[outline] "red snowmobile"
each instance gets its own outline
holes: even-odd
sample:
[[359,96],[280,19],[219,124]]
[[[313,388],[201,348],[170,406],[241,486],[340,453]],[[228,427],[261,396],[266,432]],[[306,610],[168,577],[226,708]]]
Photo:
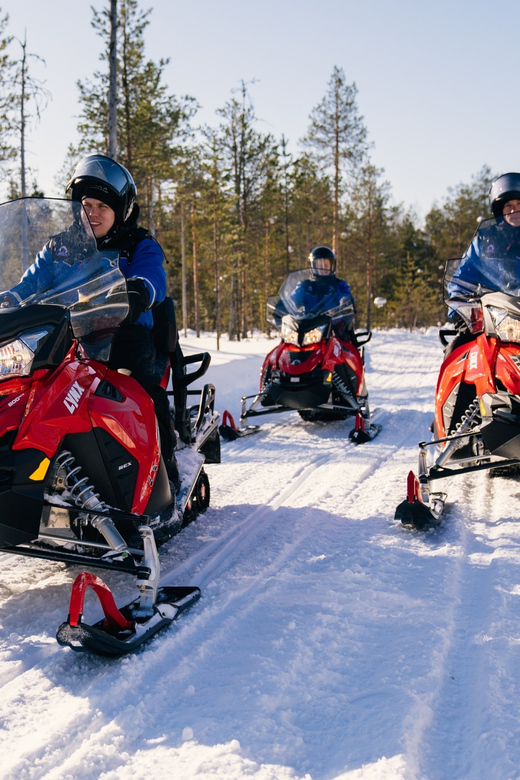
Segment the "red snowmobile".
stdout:
[[494,470],[494,474],[514,474],[520,465],[520,259],[511,255],[510,246],[503,239],[503,226],[494,219],[482,221],[471,245],[478,250],[478,262],[474,262],[471,274],[473,280],[468,279],[468,256],[447,263],[444,279],[445,302],[466,326],[462,333],[450,328],[440,329],[440,338],[448,353],[441,367],[436,390],[432,441],[419,442],[419,460],[417,476],[412,470],[408,476],[406,500],[397,507],[395,517],[407,527],[423,530],[438,525],[446,502],[447,494],[433,489],[436,480],[480,470]]
[[[99,252],[86,219],[81,217],[82,204],[61,200],[23,199],[0,205],[0,289],[8,290],[17,282],[49,238],[69,228],[68,255],[60,262],[52,285],[9,308],[0,308],[0,551],[127,573],[136,577],[139,598],[119,611],[104,581],[91,573],[81,572],[73,586],[69,618],[56,632],[59,643],[108,655],[120,655],[136,648],[200,596],[198,587],[159,588],[158,545],[169,539],[209,504],[209,485],[203,462],[220,462],[220,449],[214,387],[207,384],[201,392],[185,388],[206,371],[210,359],[207,353],[184,359],[177,344],[173,302],[169,298],[153,312],[160,378],[165,388],[174,368],[177,376],[176,401],[191,392],[199,395],[199,404],[187,410],[191,420],[186,443],[176,451],[181,480],[177,495],[169,480],[160,450],[153,400],[131,376],[107,367],[113,335],[129,311],[126,281],[119,268],[117,252]],[[86,587],[92,587],[100,599],[106,618],[92,627],[81,620]],[[198,369],[186,375],[185,364],[199,361]]]
[[228,412],[224,412],[220,433],[225,438],[230,439],[256,432],[260,426],[244,424],[249,420],[263,415],[296,410],[304,421],[319,421],[340,420],[355,416],[355,426],[349,436],[356,444],[374,439],[381,427],[371,423],[364,373],[364,345],[371,339],[371,331],[354,329],[354,307],[350,297],[339,302],[330,294],[311,307],[298,306],[294,293],[298,286],[312,279],[310,268],[289,273],[277,295],[270,297],[267,302],[267,321],[281,333],[281,341],[265,358],[261,371],[259,394],[243,397],[239,428]]

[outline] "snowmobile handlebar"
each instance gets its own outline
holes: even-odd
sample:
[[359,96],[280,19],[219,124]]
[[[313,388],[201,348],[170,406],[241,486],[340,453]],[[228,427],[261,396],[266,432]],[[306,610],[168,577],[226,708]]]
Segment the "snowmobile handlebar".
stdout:
[[371,339],[372,335],[372,331],[360,329],[355,331],[356,342],[358,346],[362,346],[368,343]]
[[455,337],[458,332],[455,328],[448,327],[439,329],[439,339],[441,343],[445,348],[450,342],[446,337]]

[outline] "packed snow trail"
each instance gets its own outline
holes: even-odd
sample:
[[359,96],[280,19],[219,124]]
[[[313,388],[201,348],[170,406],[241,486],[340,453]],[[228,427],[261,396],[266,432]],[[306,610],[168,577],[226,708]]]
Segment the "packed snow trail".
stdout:
[[[310,424],[291,413],[267,418],[258,434],[223,445],[223,464],[208,467],[212,492],[211,508],[161,551],[163,582],[202,585],[203,598],[191,611],[134,656],[116,662],[72,653],[57,646],[53,631],[64,618],[76,568],[11,556],[0,556],[0,774],[2,778],[171,778],[253,778],[257,780],[410,780],[520,778],[520,747],[518,743],[520,548],[517,518],[519,482],[475,473],[447,482],[449,504],[441,528],[424,535],[407,531],[393,520],[395,506],[404,498],[407,472],[416,466],[418,440],[429,437],[435,383],[442,352],[435,333],[377,332],[367,349],[367,378],[372,409],[379,409],[383,430],[374,441],[357,447],[347,440],[352,421]],[[255,392],[262,359],[274,342],[263,339],[227,345],[214,356],[209,378],[217,387],[217,407],[239,417],[241,396]],[[121,604],[128,594],[129,582],[112,572],[106,577]],[[185,351],[198,351],[215,342],[189,338]]]

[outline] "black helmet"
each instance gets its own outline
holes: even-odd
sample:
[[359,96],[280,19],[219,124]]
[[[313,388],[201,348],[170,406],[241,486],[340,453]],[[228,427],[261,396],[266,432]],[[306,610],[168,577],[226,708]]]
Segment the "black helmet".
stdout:
[[510,172],[497,177],[492,183],[490,191],[490,205],[494,216],[498,217],[502,216],[504,206],[507,201],[515,199],[520,199],[520,173]]
[[85,157],[78,163],[70,181],[67,186],[66,193],[70,192],[73,200],[80,201],[85,197],[90,197],[106,203],[115,213],[115,225],[120,226],[127,222],[134,209],[137,192],[133,178],[126,168],[109,157],[98,154],[93,154]]
[[[311,251],[308,258],[309,264],[314,276],[316,276],[314,262],[319,259],[324,258],[330,260],[331,266],[330,275],[334,275],[336,267],[336,257],[333,251],[328,246],[318,246]],[[319,276],[324,276],[324,274],[319,274]]]

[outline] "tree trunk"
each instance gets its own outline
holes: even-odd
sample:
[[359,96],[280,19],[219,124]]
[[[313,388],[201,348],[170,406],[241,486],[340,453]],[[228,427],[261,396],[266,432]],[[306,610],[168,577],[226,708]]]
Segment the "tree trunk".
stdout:
[[230,341],[234,340],[236,335],[235,325],[236,315],[236,278],[237,274],[235,269],[233,269],[231,276],[230,307],[229,310],[228,337]]
[[156,234],[155,223],[154,200],[154,179],[152,174],[148,180],[148,201],[149,223],[149,231],[154,238]]
[[195,201],[192,204],[191,216],[192,220],[192,245],[193,267],[193,285],[194,303],[195,325],[196,337],[200,338],[200,319],[199,300],[198,277],[197,241],[196,222],[196,214]]
[[108,156],[117,161],[117,55],[117,0],[111,0],[110,5],[110,32],[109,55],[109,105],[108,128]]
[[[335,129],[334,150],[334,192],[333,215],[333,251],[338,259],[339,243],[338,229],[339,217],[339,201],[340,179],[340,146],[339,129],[336,125]],[[339,112],[339,106],[335,111]]]
[[25,37],[22,46],[23,55],[22,56],[21,79],[21,95],[20,118],[20,152],[21,168],[20,172],[21,196],[23,198],[27,196],[26,183],[25,143],[25,132],[26,122],[25,113],[26,91],[26,39]]
[[184,336],[187,337],[187,279],[186,258],[185,235],[185,224],[184,205],[181,201],[180,214],[181,212],[181,283],[182,291],[181,289],[182,297],[182,324],[184,332]]
[[215,320],[216,330],[217,350],[220,349],[221,323],[221,312],[220,289],[220,262],[218,240],[218,234],[216,214],[214,212],[213,233],[214,259],[215,275]]
[[371,217],[369,216],[367,227],[368,231],[367,233],[366,256],[366,280],[367,302],[366,327],[369,331],[371,327],[372,296],[372,248],[371,244],[372,234]]

